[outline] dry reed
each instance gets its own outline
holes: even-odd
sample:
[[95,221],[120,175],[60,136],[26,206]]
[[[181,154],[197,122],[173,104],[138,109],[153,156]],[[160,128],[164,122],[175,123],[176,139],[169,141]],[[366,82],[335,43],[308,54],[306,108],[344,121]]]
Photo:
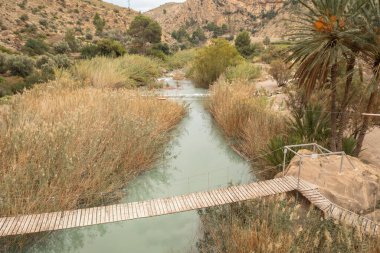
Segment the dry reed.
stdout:
[[281,196],[248,202],[229,205],[204,210],[200,213],[201,221],[201,234],[203,235],[197,245],[200,252],[222,252],[245,253],[257,252],[258,253],[317,252],[324,252],[337,253],[341,252],[354,253],[358,252],[367,253],[377,253],[380,249],[380,244],[379,239],[368,235],[364,235],[361,231],[337,223],[331,220],[326,220],[321,217],[320,211],[312,207],[306,210],[292,198],[287,198]]
[[73,77],[81,81],[84,86],[91,86],[99,88],[129,88],[141,86],[153,86],[156,84],[156,80],[161,74],[160,66],[158,62],[148,57],[136,55],[125,55],[127,56],[117,58],[97,57],[89,60],[78,61],[70,71]]
[[259,96],[254,85],[247,81],[243,80],[234,80],[230,83],[223,78],[220,78],[211,88],[211,97],[209,101],[209,109],[216,121],[230,140],[233,146],[249,158],[255,157],[266,145],[270,138],[284,131],[283,117],[271,109],[271,104],[267,97]]
[[76,88],[77,84],[69,80],[61,80],[47,84],[13,97],[0,116],[2,123],[0,145],[0,216],[15,215],[19,214],[72,209],[102,204],[103,200],[114,200],[121,196],[119,192],[129,180],[148,168],[161,156],[164,145],[170,136],[169,130],[180,121],[185,112],[184,107],[173,102],[157,100],[153,97],[143,97],[136,91],[87,88]]

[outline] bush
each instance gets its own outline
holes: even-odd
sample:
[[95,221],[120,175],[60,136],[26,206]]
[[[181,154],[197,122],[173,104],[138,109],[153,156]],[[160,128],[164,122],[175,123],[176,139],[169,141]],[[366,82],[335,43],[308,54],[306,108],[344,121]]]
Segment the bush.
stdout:
[[97,12],[94,16],[93,20],[93,24],[95,25],[96,30],[96,34],[98,35],[102,34],[104,28],[106,24],[106,21],[102,18],[100,16]]
[[197,86],[207,88],[214,82],[219,78],[219,77],[228,67],[238,65],[242,60],[242,59],[238,51],[225,40],[223,39],[215,39],[210,46],[203,48],[198,51],[191,68],[191,76]]
[[39,24],[45,27],[49,26],[48,25],[48,21],[45,19],[40,19],[39,22]]
[[263,44],[267,46],[269,46],[271,43],[271,41],[269,37],[267,36],[266,36],[263,41]]
[[261,68],[260,68],[255,65],[251,63],[243,62],[245,63],[240,64],[236,66],[230,67],[226,70],[225,75],[227,79],[227,80],[231,81],[239,79],[242,79],[250,81],[259,78],[261,74]]
[[79,48],[79,45],[77,40],[75,36],[75,31],[72,29],[68,29],[65,34],[64,40],[65,38],[65,40],[68,44],[72,52],[77,52]]
[[117,57],[122,56],[126,53],[126,49],[125,48],[120,42],[113,40],[108,39],[104,39],[97,42],[97,51],[99,55],[111,57]]
[[54,48],[55,53],[60,54],[64,54],[69,53],[71,49],[69,45],[66,41],[63,41],[56,43],[53,45],[53,50]]
[[9,67],[9,69],[12,75],[16,75],[18,76],[25,77],[31,74],[33,74],[32,73],[34,69],[34,61],[30,58],[26,56],[20,55],[16,55],[18,56],[11,56],[8,61]]
[[43,65],[47,64],[48,65],[54,65],[54,63],[51,58],[45,55],[40,57],[39,57],[36,62],[35,66],[40,69],[41,69]]
[[25,21],[29,20],[29,18],[27,14],[22,14],[19,19],[20,19],[20,20],[25,22]]
[[55,66],[59,68],[69,68],[72,64],[72,62],[68,56],[64,54],[60,54],[55,56],[54,55],[53,59],[55,63]]
[[243,57],[248,58],[252,56],[255,50],[255,49],[251,44],[251,40],[250,35],[247,31],[243,31],[245,32],[242,32],[236,37],[235,42],[235,46],[239,52]]
[[9,68],[8,65],[8,60],[9,56],[8,54],[0,53],[0,74],[3,74],[7,72]]
[[32,56],[45,54],[46,53],[49,51],[49,48],[47,44],[43,41],[39,39],[28,39],[22,49],[23,51],[24,52]]
[[286,85],[291,77],[291,71],[289,67],[281,60],[274,60],[270,65],[269,73],[276,81],[278,85],[278,86],[282,86]]
[[99,53],[98,48],[95,44],[89,44],[82,47],[81,52],[81,58],[84,59],[90,59],[96,57],[98,54]]

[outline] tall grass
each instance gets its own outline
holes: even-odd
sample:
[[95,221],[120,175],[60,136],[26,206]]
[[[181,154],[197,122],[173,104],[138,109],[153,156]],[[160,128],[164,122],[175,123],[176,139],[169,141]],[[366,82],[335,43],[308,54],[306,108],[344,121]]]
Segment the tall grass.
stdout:
[[[185,112],[183,106],[170,101],[161,101],[151,97],[143,97],[135,91],[121,90],[103,90],[90,87],[81,89],[73,88],[57,88],[57,83],[50,83],[43,87],[26,92],[22,95],[15,96],[1,115],[4,124],[0,130],[0,216],[61,210],[98,205],[105,199],[111,200],[119,198],[119,190],[126,185],[128,181],[151,166],[162,154],[163,147],[170,136],[168,132],[182,117]],[[69,87],[72,81],[67,81]]]
[[226,70],[225,75],[227,79],[227,80],[231,81],[236,80],[246,80],[251,81],[260,77],[261,75],[261,68],[251,63],[245,62],[242,63],[236,66],[230,67]]
[[201,233],[203,236],[197,244],[198,249],[200,253],[211,252],[223,252],[246,253],[254,252],[261,253],[313,252],[346,253],[376,253],[380,251],[380,241],[375,238],[368,235],[364,235],[358,230],[338,224],[331,220],[326,220],[321,217],[320,211],[313,208],[306,210],[296,203],[294,198],[274,197],[266,199],[217,207],[204,210],[200,212],[201,222]]
[[211,96],[208,107],[213,116],[231,142],[235,147],[249,158],[253,158],[259,154],[273,136],[283,133],[284,129],[283,117],[279,114],[271,110],[271,104],[268,98],[258,95],[255,86],[244,80],[236,80],[229,82],[221,77],[211,88]]
[[153,86],[156,84],[156,80],[161,74],[159,62],[148,57],[136,55],[125,55],[127,56],[117,58],[97,57],[90,60],[84,60],[77,63],[70,71],[71,75],[75,78],[79,80],[85,85],[100,88],[108,87],[109,88],[129,88],[143,86]]
[[184,68],[189,67],[189,65],[194,59],[196,55],[197,49],[193,49],[195,48],[191,49],[188,49],[179,51],[172,55],[168,57],[166,64],[169,70],[181,69]]

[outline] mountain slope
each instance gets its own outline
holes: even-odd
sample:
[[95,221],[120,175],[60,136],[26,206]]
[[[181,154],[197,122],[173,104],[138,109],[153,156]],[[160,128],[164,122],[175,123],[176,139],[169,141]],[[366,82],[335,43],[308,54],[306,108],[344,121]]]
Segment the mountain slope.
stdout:
[[116,29],[125,31],[133,18],[137,12],[97,0],[17,0],[13,1],[5,0],[0,0],[0,44],[12,48],[19,49],[28,37],[37,36],[44,38],[48,41],[53,42],[61,40],[68,28],[75,29],[77,36],[95,33],[95,28],[93,24],[93,17],[97,12],[106,22],[105,31]]
[[262,17],[269,13],[278,11],[283,6],[284,0],[201,0],[188,0],[183,3],[169,3],[147,12],[146,14],[159,22],[163,28],[164,32],[169,34],[173,31],[178,29],[182,26],[204,25],[213,22],[219,26],[225,24],[229,27],[230,33],[235,33],[242,29],[248,30],[252,30],[260,25]]

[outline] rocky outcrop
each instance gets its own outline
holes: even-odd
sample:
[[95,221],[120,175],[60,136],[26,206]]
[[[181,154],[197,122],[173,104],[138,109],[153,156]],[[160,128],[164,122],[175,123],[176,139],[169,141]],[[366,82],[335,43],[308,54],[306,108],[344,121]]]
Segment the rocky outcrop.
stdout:
[[[341,156],[336,155],[314,158],[303,158],[300,175],[301,178],[320,187],[321,193],[331,201],[349,210],[364,214],[370,217],[379,218],[379,210],[375,210],[379,208],[380,198],[380,169],[364,163],[355,157],[346,156],[352,162],[352,166],[346,158],[343,163],[342,173],[339,173],[341,161]],[[297,177],[299,168],[299,157],[295,157],[290,163],[286,171],[286,175]],[[302,150],[298,154],[310,154],[310,151]]]

